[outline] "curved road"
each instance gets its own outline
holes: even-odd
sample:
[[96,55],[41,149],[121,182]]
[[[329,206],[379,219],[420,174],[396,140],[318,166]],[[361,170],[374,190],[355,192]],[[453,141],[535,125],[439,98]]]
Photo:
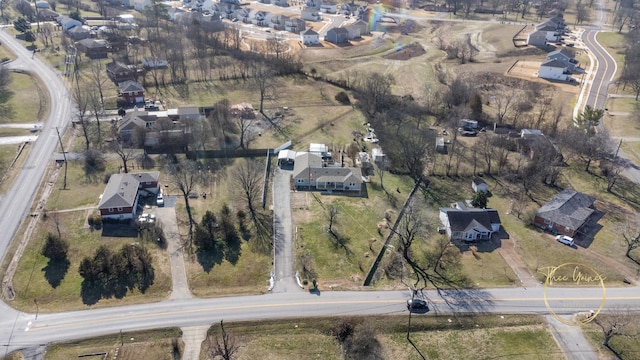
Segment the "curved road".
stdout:
[[72,114],[72,105],[65,84],[58,74],[37,58],[32,58],[31,52],[4,30],[0,30],[0,40],[3,46],[7,48],[16,55],[16,60],[8,64],[9,69],[31,72],[39,76],[48,89],[49,95],[49,113],[37,141],[33,143],[30,153],[23,166],[10,188],[0,201],[0,261],[4,258],[7,249],[22,221],[28,212],[46,169],[47,164],[51,159],[58,143],[56,127],[60,128],[61,136],[70,122]]

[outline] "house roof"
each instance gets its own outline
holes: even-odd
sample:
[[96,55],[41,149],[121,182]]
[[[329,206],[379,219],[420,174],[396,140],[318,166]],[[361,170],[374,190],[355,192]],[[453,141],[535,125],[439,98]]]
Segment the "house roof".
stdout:
[[358,183],[362,183],[361,169],[357,168],[326,167],[316,168],[310,170],[311,172],[310,177],[315,178],[317,182],[329,182],[344,183],[349,182]]
[[159,172],[150,172],[146,173],[112,174],[106,186],[98,206],[99,209],[126,207],[132,207],[135,203],[140,183],[147,182],[157,182],[159,178]]
[[302,33],[302,35],[305,35],[310,36],[317,35],[315,36],[319,35],[318,33],[313,30],[314,29],[309,28],[309,29]]
[[546,39],[546,32],[545,32],[541,30],[537,30],[529,34],[529,37],[545,37]]
[[110,63],[107,63],[105,67],[108,72],[115,73],[129,72],[131,71],[129,67],[123,63],[115,60]]
[[127,80],[118,84],[119,91],[123,93],[130,92],[137,92],[144,91],[144,89],[142,85],[136,81],[131,80]]
[[326,32],[328,33],[333,31],[336,35],[348,35],[348,30],[345,28],[339,27],[335,27]]
[[560,54],[569,59],[573,59],[575,55],[574,54],[574,53],[564,48],[560,49],[558,49],[551,52],[547,55],[547,59],[548,59],[552,56]]
[[553,198],[539,209],[536,215],[546,219],[550,220],[559,225],[567,227],[571,229],[578,229],[587,220],[594,210],[590,208],[596,200],[591,196],[567,189],[559,193]]
[[488,231],[492,231],[492,224],[500,224],[501,222],[498,213],[495,209],[477,209],[473,208],[471,209],[467,208],[463,209],[451,208],[441,208],[440,211],[446,213],[449,223],[449,225],[452,231],[461,231],[463,232],[470,231],[475,228],[482,227]]
[[561,68],[563,69],[567,67],[567,65],[563,62],[559,60],[549,60],[544,62],[539,66],[543,67],[542,66],[554,68]]
[[472,181],[475,185],[486,184],[486,182],[481,178],[477,177],[472,180]]
[[100,39],[93,39],[87,38],[89,39],[84,39],[77,42],[76,44],[78,44],[86,48],[97,49],[102,48],[106,48],[108,43],[104,40]]
[[186,107],[178,107],[177,112],[178,116],[184,116],[195,115],[199,116],[200,114],[198,107],[194,106],[190,106]]
[[82,26],[76,26],[66,31],[69,33],[90,33],[90,29],[88,27]]
[[556,31],[557,29],[557,25],[550,23],[546,22],[546,23],[541,24],[536,27],[536,30],[541,31]]
[[301,178],[307,178],[310,176],[309,171],[310,168],[322,168],[322,160],[320,156],[314,153],[305,152],[301,152],[296,155],[294,167],[292,175],[294,179]]

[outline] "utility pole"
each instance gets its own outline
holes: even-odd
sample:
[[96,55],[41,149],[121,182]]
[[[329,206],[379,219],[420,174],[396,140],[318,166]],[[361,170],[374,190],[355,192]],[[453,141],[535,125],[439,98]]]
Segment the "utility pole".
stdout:
[[61,149],[63,156],[65,169],[64,167],[63,191],[67,189],[67,160],[63,145],[59,131],[58,127],[56,127],[56,130],[58,137]]
[[621,138],[617,148],[616,151],[614,158],[617,158],[618,156],[619,151],[623,141],[623,139]]

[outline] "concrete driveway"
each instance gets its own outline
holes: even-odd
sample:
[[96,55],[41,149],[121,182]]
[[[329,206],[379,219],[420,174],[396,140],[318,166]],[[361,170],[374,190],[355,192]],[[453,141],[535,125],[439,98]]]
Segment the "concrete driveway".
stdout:
[[275,283],[273,292],[282,292],[301,291],[300,287],[296,283],[293,267],[294,263],[293,258],[293,242],[290,194],[290,179],[292,171],[283,169],[276,167],[274,174],[273,194],[274,222],[274,261]]
[[165,196],[165,207],[158,207],[154,206],[150,209],[146,209],[145,212],[156,215],[158,219],[163,225],[165,235],[167,239],[167,249],[169,256],[171,269],[172,285],[173,290],[170,299],[180,299],[191,298],[192,296],[188,286],[185,266],[183,252],[183,245],[179,234],[176,214],[175,210],[176,198],[173,196]]

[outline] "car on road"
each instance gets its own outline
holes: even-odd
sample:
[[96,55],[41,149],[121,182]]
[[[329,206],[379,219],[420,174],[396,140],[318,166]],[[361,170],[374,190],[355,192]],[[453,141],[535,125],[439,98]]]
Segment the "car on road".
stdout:
[[409,311],[416,312],[425,312],[429,310],[427,302],[421,299],[408,299],[407,302],[407,308]]
[[560,235],[556,236],[556,241],[557,241],[568,246],[574,247],[575,245],[574,239],[571,237],[564,235]]
[[565,45],[568,47],[573,47],[576,45],[573,43],[570,43]]
[[161,190],[157,195],[157,197],[156,202],[158,207],[160,207],[164,206],[164,200],[163,195]]

